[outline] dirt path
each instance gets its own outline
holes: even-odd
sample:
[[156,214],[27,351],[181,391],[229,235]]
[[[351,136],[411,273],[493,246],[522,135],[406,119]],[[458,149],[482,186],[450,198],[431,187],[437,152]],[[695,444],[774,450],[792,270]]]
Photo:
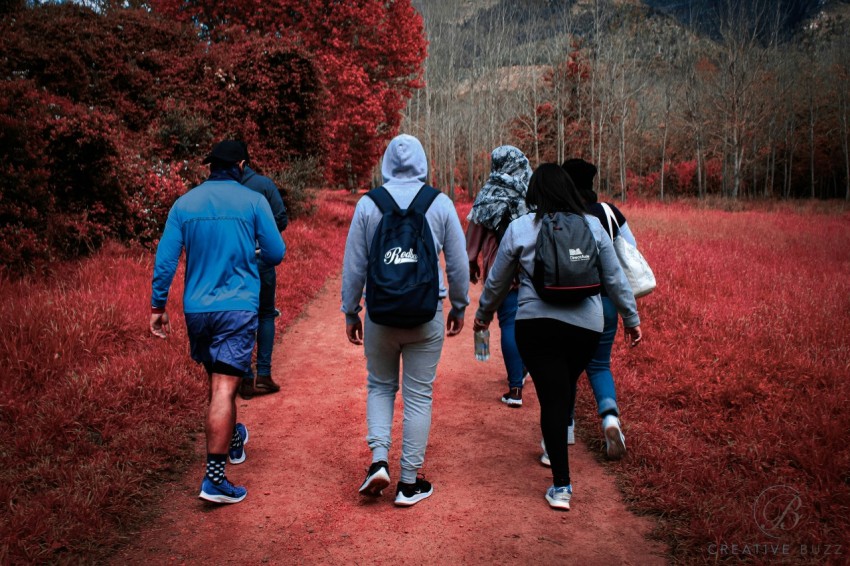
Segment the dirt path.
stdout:
[[493,325],[491,362],[474,361],[471,328],[446,341],[435,387],[432,428],[424,472],[435,488],[432,497],[410,508],[396,508],[392,503],[398,472],[401,407],[397,401],[393,448],[390,455],[391,486],[378,501],[364,498],[356,493],[371,459],[365,440],[365,364],[362,348],[350,345],[344,337],[344,321],[339,309],[339,279],[334,279],[275,348],[275,379],[284,386],[281,393],[239,402],[239,420],[250,428],[246,463],[228,467],[228,477],[250,490],[245,502],[230,506],[210,506],[197,499],[204,451],[202,434],[197,440],[197,463],[177,486],[167,486],[166,506],[160,519],[138,535],[135,543],[112,557],[115,564],[260,564],[492,564],[497,563],[574,564],[664,564],[664,546],[645,539],[653,523],[627,512],[613,481],[581,441],[569,450],[574,491],[572,510],[568,513],[551,511],[542,495],[551,482],[551,472],[539,464],[539,408],[533,387],[526,387],[522,409],[510,409],[498,401],[506,386],[498,346],[498,324]]

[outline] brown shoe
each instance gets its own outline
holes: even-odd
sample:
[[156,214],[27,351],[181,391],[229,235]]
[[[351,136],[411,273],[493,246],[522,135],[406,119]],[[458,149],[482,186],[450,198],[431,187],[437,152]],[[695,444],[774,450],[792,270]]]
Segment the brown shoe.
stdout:
[[238,390],[239,395],[245,400],[251,399],[256,393],[254,386],[254,380],[250,379],[242,379],[239,385]]
[[256,394],[268,394],[280,391],[280,386],[274,382],[271,376],[257,375],[256,381],[254,387]]

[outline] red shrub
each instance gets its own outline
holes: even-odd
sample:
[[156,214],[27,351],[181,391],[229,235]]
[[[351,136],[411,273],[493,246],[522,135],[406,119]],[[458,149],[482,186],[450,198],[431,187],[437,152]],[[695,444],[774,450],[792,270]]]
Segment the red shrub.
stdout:
[[103,15],[73,4],[46,4],[17,11],[0,19],[2,50],[0,92],[0,232],[0,263],[16,270],[93,251],[108,237],[148,243],[159,228],[176,195],[206,176],[199,160],[216,138],[239,137],[249,142],[253,156],[268,172],[283,170],[292,159],[321,153],[327,142],[322,116],[316,109],[319,99],[326,96],[315,68],[294,40],[264,37],[236,28],[221,28],[226,38],[212,46],[200,42],[193,27],[160,18],[144,10],[108,10]]
[[[273,2],[247,0],[225,3],[213,1],[155,0],[152,4],[154,10],[184,22],[194,22],[204,26],[207,37],[215,44],[222,42],[232,48],[245,40],[244,36],[233,37],[236,25],[254,31],[279,43],[282,38],[292,37],[314,64],[323,88],[321,107],[324,119],[321,130],[313,130],[323,151],[326,177],[329,183],[350,188],[362,186],[389,139],[396,133],[401,120],[401,112],[413,88],[419,85],[426,48],[422,19],[409,0],[386,2],[378,0],[347,2],[304,0],[280,0]],[[310,131],[310,125],[300,115],[296,123],[301,131]]]
[[695,194],[697,168],[697,164],[696,160],[691,160],[670,164],[671,177],[676,183],[679,194]]

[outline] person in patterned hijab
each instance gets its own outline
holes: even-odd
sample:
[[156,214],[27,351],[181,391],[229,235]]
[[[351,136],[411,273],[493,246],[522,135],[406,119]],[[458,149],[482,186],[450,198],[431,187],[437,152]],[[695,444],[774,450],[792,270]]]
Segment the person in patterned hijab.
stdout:
[[511,221],[527,213],[525,197],[532,171],[528,160],[521,150],[513,146],[506,145],[495,148],[491,154],[491,172],[487,181],[476,196],[469,220],[501,235]]
[[[467,231],[467,251],[470,269],[470,282],[475,283],[485,280],[493,263],[502,237],[510,222],[528,213],[525,198],[532,171],[528,160],[521,150],[513,146],[505,145],[493,150],[491,154],[491,172],[489,178],[476,197],[469,218],[470,222]],[[525,373],[525,369],[516,344],[514,332],[515,318],[518,307],[518,285],[516,281],[497,312],[501,334],[501,348],[507,373],[509,389],[500,399],[509,407],[516,408],[522,407],[522,391]],[[478,255],[482,257],[482,267],[478,265]]]

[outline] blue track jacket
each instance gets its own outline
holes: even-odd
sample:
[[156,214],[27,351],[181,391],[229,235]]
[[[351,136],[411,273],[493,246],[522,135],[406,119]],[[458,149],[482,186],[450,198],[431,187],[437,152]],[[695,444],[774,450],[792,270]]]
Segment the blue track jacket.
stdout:
[[157,249],[152,286],[152,307],[165,307],[182,250],[186,249],[186,266],[184,296],[184,313],[231,311],[258,311],[260,283],[257,265],[256,245],[259,245],[259,258],[271,265],[280,264],[286,249],[266,198],[234,181],[216,180],[204,182],[179,198],[169,212],[165,228]]

